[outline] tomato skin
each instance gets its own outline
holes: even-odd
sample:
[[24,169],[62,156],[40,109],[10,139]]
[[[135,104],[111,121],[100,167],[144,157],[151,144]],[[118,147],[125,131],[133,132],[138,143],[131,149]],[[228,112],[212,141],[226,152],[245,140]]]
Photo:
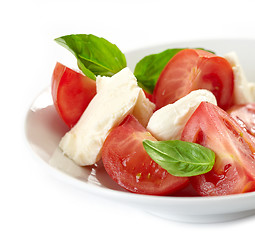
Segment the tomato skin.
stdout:
[[113,180],[128,191],[136,193],[152,195],[165,195],[170,194],[184,187],[188,184],[188,178],[182,177],[176,177],[171,175],[165,170],[159,166],[156,162],[151,159],[145,150],[142,143],[144,139],[156,140],[131,114],[125,118],[122,124],[111,131],[104,143],[102,151],[102,159],[106,170]]
[[248,103],[250,104],[235,105],[230,108],[227,112],[229,113],[231,117],[235,119],[243,129],[254,137],[254,141],[255,139],[255,103]]
[[62,64],[57,62],[53,72],[51,88],[52,92],[52,96],[55,107],[57,111],[63,120],[69,127],[73,127],[77,122],[92,99],[96,93],[96,82],[82,74],[67,67]]
[[255,144],[247,133],[239,126],[235,120],[230,117],[227,113],[218,107],[210,103],[202,102],[188,121],[183,131],[181,140],[185,141],[194,142],[209,148],[215,152],[216,159],[213,169],[209,172],[202,175],[191,177],[190,181],[192,185],[199,194],[203,196],[213,196],[235,194],[255,190],[255,158],[254,154],[255,150]]
[[193,90],[202,89],[210,90],[216,97],[218,105],[223,109],[229,108],[232,104],[234,80],[233,72],[231,66],[226,59],[205,51],[196,49],[184,49],[175,55],[168,63],[163,70],[158,80],[153,93],[153,100],[156,104],[156,108],[158,109],[170,103],[173,103],[177,100],[185,96]]

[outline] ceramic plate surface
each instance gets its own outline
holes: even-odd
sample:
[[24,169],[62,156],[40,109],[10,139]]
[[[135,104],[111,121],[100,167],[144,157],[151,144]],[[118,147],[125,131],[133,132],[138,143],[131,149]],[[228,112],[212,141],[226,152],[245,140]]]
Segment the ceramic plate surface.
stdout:
[[[92,194],[98,195],[134,206],[161,217],[179,221],[192,222],[215,222],[232,220],[243,217],[255,214],[255,192],[228,196],[216,197],[197,197],[199,196],[186,197],[187,193],[191,189],[187,188],[175,196],[151,196],[129,193],[118,186],[107,174],[101,162],[92,167],[80,167],[74,164],[71,160],[64,156],[58,147],[59,141],[68,129],[59,117],[53,105],[49,87],[41,92],[32,104],[28,111],[25,126],[25,130],[28,143],[31,145],[36,160],[42,162],[47,169],[55,176],[63,180]],[[133,70],[136,63],[143,57],[149,54],[160,52],[168,48],[199,47],[215,51],[219,55],[223,55],[231,51],[236,52],[243,67],[248,81],[255,81],[255,71],[254,67],[255,57],[255,40],[249,39],[237,39],[233,40],[229,39],[209,40],[173,43],[136,50],[126,53],[128,66]]]

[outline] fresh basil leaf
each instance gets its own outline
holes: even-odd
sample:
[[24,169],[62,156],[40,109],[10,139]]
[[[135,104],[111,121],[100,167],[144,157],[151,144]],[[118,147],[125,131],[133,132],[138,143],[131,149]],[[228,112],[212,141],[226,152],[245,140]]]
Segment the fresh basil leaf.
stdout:
[[143,88],[146,92],[152,93],[160,74],[166,65],[172,57],[180,51],[184,49],[182,48],[177,48],[175,49],[168,49],[162,52],[155,54],[149,55],[145,57],[138,62],[135,67],[134,74],[136,76],[138,83],[139,86]]
[[77,59],[77,64],[80,70],[88,77],[94,80],[96,80],[96,77],[94,73],[92,72],[87,68],[86,67],[80,59]]
[[[155,54],[149,55],[145,57],[138,62],[135,67],[134,74],[136,76],[138,83],[139,86],[149,93],[152,93],[159,77],[162,71],[171,58],[175,55],[182,50],[187,48],[176,48],[172,49],[168,49],[162,52]],[[215,53],[209,50],[205,50],[204,48],[196,48],[199,49],[204,50],[213,53]]]
[[60,37],[55,39],[56,42],[67,49],[77,58],[77,62],[78,66],[83,73],[90,78],[95,79],[97,75],[106,76],[111,76],[118,72],[127,66],[125,55],[121,52],[119,48],[115,45],[103,38],[100,38],[91,34],[73,34]]
[[144,140],[143,145],[146,151],[153,160],[163,168],[171,174],[175,176],[185,177],[189,177],[203,174],[210,171],[213,167],[215,160],[215,155],[213,151],[198,144],[194,143],[186,142],[178,140],[168,141],[156,141]]

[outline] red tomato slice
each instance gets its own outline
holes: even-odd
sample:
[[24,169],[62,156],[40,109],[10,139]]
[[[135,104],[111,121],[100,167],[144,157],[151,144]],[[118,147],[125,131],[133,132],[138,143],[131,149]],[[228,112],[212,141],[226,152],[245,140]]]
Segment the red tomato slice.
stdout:
[[216,156],[214,168],[209,172],[199,176],[191,177],[190,182],[199,194],[205,196],[235,194],[255,190],[255,143],[251,140],[250,135],[245,132],[227,113],[218,107],[210,103],[202,102],[190,118],[185,127],[182,134],[182,140],[192,142],[198,143],[213,150]]
[[165,170],[159,166],[156,162],[151,159],[145,150],[142,143],[143,139],[157,140],[131,115],[126,117],[122,124],[111,131],[103,145],[102,152],[102,159],[106,170],[113,180],[117,182],[121,186],[127,190],[135,193],[155,195],[163,195],[170,194],[186,186],[188,182],[188,178],[184,177],[176,177],[171,175]]
[[233,118],[237,121],[242,128],[254,137],[255,137],[255,103],[248,103],[250,104],[236,105],[235,105],[232,107],[227,111],[230,115]]
[[226,59],[223,58],[202,50],[190,49],[184,49],[178,53],[171,59],[163,70],[158,80],[153,93],[153,100],[156,104],[156,108],[158,109],[183,97],[194,90],[201,89],[206,89],[211,91],[215,95],[218,104],[221,108],[226,109],[230,107],[232,103],[233,93],[233,72],[231,66]]
[[65,66],[60,63],[56,63],[56,65],[52,77],[52,95],[54,104],[59,114],[64,121],[69,127],[73,127],[79,119],[96,93],[96,82],[82,74],[71,69]]

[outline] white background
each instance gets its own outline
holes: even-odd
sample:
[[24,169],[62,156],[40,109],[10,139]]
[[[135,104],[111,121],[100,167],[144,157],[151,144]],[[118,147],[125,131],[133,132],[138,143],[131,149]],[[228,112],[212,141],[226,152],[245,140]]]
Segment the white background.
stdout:
[[124,52],[141,47],[157,44],[184,40],[234,37],[255,38],[254,24],[255,26],[254,7],[251,1],[244,0],[240,1],[201,1],[164,0],[146,1],[133,0],[125,1],[102,0],[66,1],[47,0],[41,1],[24,1],[2,1],[0,5],[0,53],[1,69],[0,99],[1,125],[0,137],[1,141],[0,190],[0,239],[62,239],[139,239],[159,239],[165,238],[190,239],[240,238],[245,236],[254,229],[255,221],[255,216],[244,219],[226,223],[214,224],[194,224],[180,223],[162,219],[155,217],[140,210],[94,197],[56,179],[46,171],[41,166],[33,156],[24,136],[24,123],[27,109],[39,92],[50,84],[51,76],[56,61],[72,64],[76,62],[65,49],[58,46],[52,39],[60,36],[73,33],[90,33],[103,37],[116,44]]

